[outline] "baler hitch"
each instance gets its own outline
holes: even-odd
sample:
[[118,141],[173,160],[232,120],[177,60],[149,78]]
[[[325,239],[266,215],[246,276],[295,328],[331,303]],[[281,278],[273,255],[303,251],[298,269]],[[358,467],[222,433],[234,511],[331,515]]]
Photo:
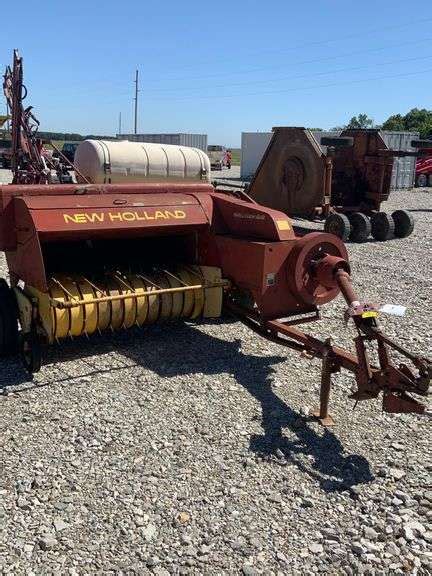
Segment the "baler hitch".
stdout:
[[[312,413],[325,426],[330,426],[335,423],[328,411],[331,386],[331,376],[343,368],[355,374],[358,389],[349,396],[357,402],[375,398],[383,392],[383,411],[390,413],[424,413],[425,406],[412,397],[411,393],[422,396],[427,396],[432,373],[432,364],[428,359],[412,354],[383,334],[379,328],[376,317],[378,313],[375,306],[359,302],[353,290],[349,274],[343,267],[339,268],[336,262],[334,277],[349,306],[345,317],[353,319],[358,334],[354,339],[356,354],[352,353],[333,345],[330,338],[323,341],[301,331],[289,320],[264,320],[257,314],[230,302],[227,306],[240,320],[257,333],[267,339],[298,351],[308,358],[320,358],[322,362],[320,398],[320,408]],[[410,360],[417,370],[418,376],[405,364],[399,364],[397,368],[390,362],[389,348]],[[378,365],[371,363],[366,345],[377,342]],[[328,268],[329,261],[324,258],[322,264]],[[309,321],[307,316],[304,321]]]

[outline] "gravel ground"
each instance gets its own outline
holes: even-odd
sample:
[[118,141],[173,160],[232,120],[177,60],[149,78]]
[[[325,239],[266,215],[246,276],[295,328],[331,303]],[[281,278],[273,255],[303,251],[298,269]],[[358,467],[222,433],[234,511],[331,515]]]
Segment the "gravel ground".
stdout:
[[[331,410],[338,424],[327,431],[304,415],[318,401],[319,365],[254,335],[239,323],[219,321],[210,323],[175,325],[75,340],[52,348],[40,373],[30,381],[16,359],[2,361],[0,376],[4,394],[0,398],[0,572],[12,574],[248,574],[432,574],[432,503],[429,419],[414,415],[383,415],[379,401],[361,403],[355,410],[347,396],[353,379],[344,373],[335,377]],[[417,219],[415,232],[409,239],[349,246],[357,291],[371,301],[408,305],[405,318],[382,317],[385,331],[418,352],[430,353],[432,212],[431,190],[394,193],[386,209],[410,208]],[[352,329],[343,325],[344,304],[340,298],[323,309],[323,321],[311,329],[321,336],[332,334],[341,344],[350,345]],[[5,261],[0,257],[0,275],[7,275]]]
[[10,170],[2,169],[0,169],[0,184],[6,184],[11,182],[12,180],[12,174]]

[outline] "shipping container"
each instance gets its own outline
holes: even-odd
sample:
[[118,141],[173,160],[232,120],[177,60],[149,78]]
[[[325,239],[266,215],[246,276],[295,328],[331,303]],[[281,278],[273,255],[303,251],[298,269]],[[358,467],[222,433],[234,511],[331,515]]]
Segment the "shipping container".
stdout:
[[248,180],[252,178],[258,166],[271,139],[272,133],[270,132],[243,132],[241,138],[241,162],[240,177],[244,180]]
[[170,144],[180,146],[185,146],[199,149],[207,153],[207,142],[208,138],[206,134],[171,133],[173,134],[118,134],[117,137],[120,140],[127,140],[136,142],[140,142],[164,144]]
[[[415,173],[416,157],[398,157],[394,159],[391,188],[394,189],[409,189],[414,186],[415,178]],[[382,131],[383,138],[387,145],[391,150],[414,151],[415,149],[411,147],[411,141],[419,138],[419,132],[407,132],[403,131],[399,132],[393,131]]]
[[[241,164],[241,178],[245,180],[251,179],[257,169],[272,136],[272,132],[247,132],[242,133]],[[394,159],[391,189],[408,189],[414,187],[415,175],[415,157],[400,157]],[[387,145],[392,150],[413,151],[414,149],[410,146],[411,140],[418,138],[419,134],[415,132],[396,132],[382,131],[383,137]],[[313,135],[319,144],[322,137],[335,137],[339,136],[340,132],[330,131],[312,131]],[[322,147],[324,152],[326,147]]]

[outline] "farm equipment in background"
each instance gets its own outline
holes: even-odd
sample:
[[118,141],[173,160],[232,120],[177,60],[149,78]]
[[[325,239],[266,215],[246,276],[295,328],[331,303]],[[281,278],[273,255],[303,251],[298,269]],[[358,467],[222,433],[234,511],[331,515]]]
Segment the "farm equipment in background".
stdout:
[[423,150],[423,155],[418,158],[416,162],[415,183],[417,187],[432,187],[432,140],[423,140],[421,141],[415,141],[414,144],[418,144],[422,146]]
[[210,160],[211,168],[217,170],[222,170],[226,166],[228,161],[227,158],[228,151],[224,146],[218,145],[208,145],[207,150],[207,154]]
[[65,142],[62,147],[61,151],[55,151],[52,156],[56,157],[61,158],[60,153],[64,162],[68,161],[71,168],[73,170],[75,154],[77,148],[79,144],[78,142]]
[[10,138],[0,138],[0,162],[1,168],[7,169],[11,169],[12,155],[12,142]]
[[[44,345],[57,345],[61,340],[164,322],[169,336],[170,322],[218,318],[225,312],[235,316],[259,336],[299,352],[304,358],[322,359],[320,406],[315,414],[324,426],[333,424],[328,408],[332,374],[344,369],[354,373],[357,388],[349,397],[358,402],[383,396],[383,410],[392,413],[424,413],[425,406],[412,395],[427,396],[432,370],[432,365],[425,357],[413,354],[386,336],[379,328],[377,306],[361,301],[352,287],[347,251],[342,241],[334,235],[316,232],[296,237],[289,219],[284,213],[258,204],[243,194],[239,199],[234,192],[219,192],[207,181],[173,181],[156,182],[47,184],[46,166],[33,148],[33,130],[29,134],[30,109],[22,111],[20,98],[14,97],[12,104],[15,132],[13,161],[15,184],[0,186],[0,250],[5,252],[11,285],[0,279],[0,355],[6,356],[20,352],[26,369],[33,374],[41,368]],[[334,345],[329,337],[324,341],[302,331],[298,326],[320,320],[320,308],[341,294],[348,305],[343,320],[353,322],[355,354]],[[394,366],[391,357],[394,353],[405,360]],[[26,149],[18,142],[23,124]],[[376,361],[370,360],[368,349],[374,346]],[[17,95],[6,81],[7,93]],[[199,171],[199,178],[208,177]]]
[[414,228],[414,220],[408,211],[398,210],[389,215],[380,208],[389,197],[394,157],[407,156],[417,156],[419,152],[392,150],[388,148],[378,129],[348,129],[343,131],[339,137],[322,137],[320,144],[309,129],[281,127],[273,129],[273,136],[248,189],[248,194],[260,203],[283,211],[291,216],[325,220],[324,229],[345,241],[364,242],[371,235],[377,240],[389,240],[395,236],[401,238],[409,236]]
[[59,159],[54,158],[49,151],[44,148],[43,142],[37,135],[39,122],[32,112],[32,106],[24,108],[23,103],[27,95],[27,90],[23,83],[23,66],[22,59],[15,49],[12,67],[7,66],[3,79],[3,89],[8,107],[11,112],[11,132],[10,167],[13,173],[13,184],[32,184],[57,182],[68,183],[72,182],[72,177],[69,172],[68,166]]
[[9,123],[10,117],[7,113],[6,115],[0,115],[0,167],[6,169],[10,168],[11,162],[12,153],[11,151],[12,147],[12,143],[9,130]]

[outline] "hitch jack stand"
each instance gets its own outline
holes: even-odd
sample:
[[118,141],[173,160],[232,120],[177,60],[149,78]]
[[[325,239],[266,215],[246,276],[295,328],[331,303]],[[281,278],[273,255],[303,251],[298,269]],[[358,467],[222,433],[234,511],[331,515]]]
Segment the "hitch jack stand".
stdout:
[[330,427],[335,425],[335,421],[329,413],[328,411],[331,385],[331,378],[335,368],[334,363],[331,357],[331,350],[330,339],[327,339],[325,343],[326,346],[323,352],[322,363],[320,398],[320,405],[319,410],[312,410],[311,415],[320,421],[320,424],[326,427]]

